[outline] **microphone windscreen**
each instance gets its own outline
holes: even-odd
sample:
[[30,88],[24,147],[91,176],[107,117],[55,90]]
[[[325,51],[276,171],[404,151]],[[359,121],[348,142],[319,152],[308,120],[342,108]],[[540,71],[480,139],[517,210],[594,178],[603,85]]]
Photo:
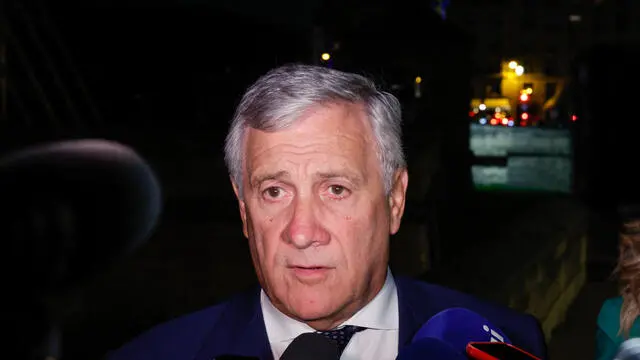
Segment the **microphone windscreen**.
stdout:
[[111,141],[88,139],[65,141],[33,146],[7,155],[0,159],[0,237],[2,244],[10,255],[6,266],[22,273],[32,291],[44,293],[70,286],[144,243],[154,228],[161,212],[161,192],[159,182],[148,164],[131,148]]
[[618,349],[618,351],[614,360],[640,360],[640,338],[631,338],[621,343]]
[[464,308],[451,308],[440,312],[428,320],[418,331],[412,340],[415,341],[428,337],[438,339],[450,345],[459,352],[464,353],[468,342],[483,342],[498,341],[507,343],[511,343],[508,337],[501,330],[479,314]]
[[338,357],[338,349],[335,343],[323,336],[317,333],[304,333],[293,340],[280,358],[280,360],[336,360]]
[[422,360],[427,359],[450,360],[467,360],[467,357],[450,345],[438,339],[426,337],[413,342],[409,345],[400,350],[396,360]]

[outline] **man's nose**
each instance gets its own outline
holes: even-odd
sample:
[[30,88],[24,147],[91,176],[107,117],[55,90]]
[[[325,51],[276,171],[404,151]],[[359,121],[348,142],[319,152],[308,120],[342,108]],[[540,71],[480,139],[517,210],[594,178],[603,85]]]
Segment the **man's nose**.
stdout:
[[324,245],[328,243],[330,239],[330,235],[323,227],[317,216],[318,206],[312,198],[297,198],[294,203],[293,213],[284,234],[285,240],[297,248],[302,249],[306,248],[310,246]]

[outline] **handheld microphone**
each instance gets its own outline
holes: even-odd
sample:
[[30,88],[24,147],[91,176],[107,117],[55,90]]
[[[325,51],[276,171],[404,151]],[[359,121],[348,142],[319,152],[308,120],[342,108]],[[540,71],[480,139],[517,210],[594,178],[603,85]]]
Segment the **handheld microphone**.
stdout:
[[304,333],[295,338],[280,358],[280,360],[336,360],[338,357],[338,348],[332,341],[321,335],[316,333]]
[[466,359],[466,349],[469,342],[486,342],[491,341],[510,342],[507,336],[497,327],[490,323],[487,319],[472,311],[462,308],[449,308],[438,313],[428,320],[417,332],[412,339],[412,343],[400,352],[397,360],[423,359],[427,358],[448,359]]
[[48,341],[64,314],[66,303],[45,303],[46,299],[77,288],[86,280],[144,243],[150,235],[160,215],[161,202],[160,185],[149,165],[134,150],[115,142],[89,139],[57,142],[34,146],[14,152],[0,158],[0,237],[3,247],[3,258],[0,262],[0,280],[11,295],[4,298],[12,304],[4,318],[13,332],[10,342],[13,349],[8,353],[21,354],[15,358],[42,358],[59,354],[59,341]]
[[[33,146],[7,155],[0,159],[0,237],[8,250],[5,254],[10,256],[3,262],[13,270],[22,272],[22,279],[14,285],[28,284],[35,297],[53,293],[74,286],[140,245],[147,240],[160,215],[161,202],[160,185],[149,165],[133,149],[111,141],[89,139],[65,141]],[[12,283],[15,276],[9,275],[8,282]]]
[[450,308],[436,314],[423,325],[414,336],[413,341],[428,337],[439,339],[450,345],[459,352],[464,353],[468,342],[500,342],[511,343],[510,339],[497,327],[490,323],[487,319],[476,313],[467,309],[461,308]]
[[640,360],[640,338],[633,338],[622,342],[618,349],[618,351],[614,360]]

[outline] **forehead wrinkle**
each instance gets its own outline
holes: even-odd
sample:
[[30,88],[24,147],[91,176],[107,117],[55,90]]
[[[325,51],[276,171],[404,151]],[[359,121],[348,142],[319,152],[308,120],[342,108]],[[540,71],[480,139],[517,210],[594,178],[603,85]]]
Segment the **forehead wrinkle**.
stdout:
[[[367,182],[367,176],[360,171],[348,165],[338,168],[333,165],[326,166],[306,163],[300,164],[290,160],[282,160],[288,163],[299,169],[304,168],[303,170],[291,172],[286,169],[270,171],[261,169],[270,167],[267,164],[255,170],[250,179],[250,185],[254,187],[267,180],[289,180],[293,177],[293,173],[297,173],[302,178],[307,178],[308,175],[316,180],[322,181],[327,180],[343,178],[355,184],[363,184]],[[309,171],[308,168],[315,168]]]
[[[368,174],[366,169],[353,169],[354,153],[363,161],[355,161],[368,168],[369,164],[379,167],[377,154],[378,150],[371,126],[366,119],[367,115],[362,106],[339,106],[339,110],[342,114],[341,118],[345,118],[350,123],[343,126],[339,126],[329,133],[322,133],[322,124],[317,129],[313,123],[306,123],[312,126],[297,126],[305,123],[310,118],[304,119],[290,127],[277,131],[267,131],[251,128],[247,132],[246,143],[250,144],[248,150],[245,169],[249,178],[249,184],[255,183],[251,178],[254,174],[261,178],[274,176],[269,174],[269,167],[274,167],[273,172],[285,169],[291,165],[300,166],[295,159],[288,159],[289,155],[294,157],[298,156],[303,157],[307,154],[311,157],[318,157],[322,160],[307,165],[316,166],[315,172],[333,172],[344,177],[354,177],[353,175],[347,176],[344,172],[363,173],[360,177],[364,183]],[[269,153],[272,151],[277,153],[281,151],[288,153],[284,159],[279,159]],[[320,166],[322,162],[333,164],[333,168]],[[313,137],[313,143],[305,142],[305,137]],[[350,147],[349,153],[338,150],[345,147]],[[341,165],[351,169],[346,171],[339,169]],[[261,173],[263,167],[267,168],[264,177]],[[311,111],[308,115],[322,115]],[[253,165],[261,164],[257,169],[252,169]],[[268,163],[263,163],[262,157],[267,159]],[[282,160],[292,164],[282,164]],[[279,134],[286,131],[289,135]],[[302,170],[306,173],[313,174],[309,171]],[[289,173],[289,178],[295,174]],[[286,137],[294,135],[292,139]],[[329,176],[319,174],[325,178]],[[322,110],[316,108],[318,112]]]

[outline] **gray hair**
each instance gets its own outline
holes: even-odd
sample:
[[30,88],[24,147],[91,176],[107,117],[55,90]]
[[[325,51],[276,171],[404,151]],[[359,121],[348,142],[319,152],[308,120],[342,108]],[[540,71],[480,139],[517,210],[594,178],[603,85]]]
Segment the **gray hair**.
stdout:
[[277,131],[291,126],[305,111],[314,106],[330,103],[344,102],[364,105],[366,109],[377,147],[377,154],[380,164],[386,193],[392,188],[394,175],[397,170],[406,166],[402,142],[401,115],[401,107],[397,98],[390,93],[379,91],[371,80],[359,75],[319,66],[294,64],[280,67],[272,70],[257,80],[244,94],[235,112],[225,143],[225,159],[230,176],[238,188],[239,196],[242,196],[245,129],[249,127],[264,131]]

